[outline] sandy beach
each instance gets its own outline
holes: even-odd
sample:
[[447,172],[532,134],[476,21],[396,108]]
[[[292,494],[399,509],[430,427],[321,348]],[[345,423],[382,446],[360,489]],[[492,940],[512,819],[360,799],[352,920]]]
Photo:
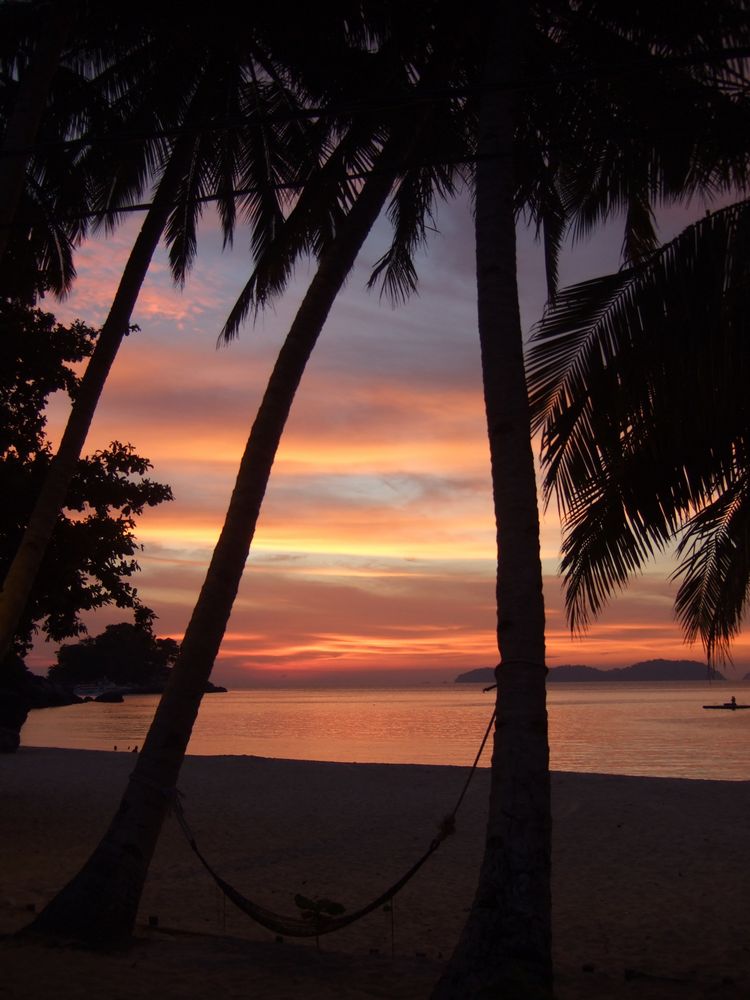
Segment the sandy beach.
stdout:
[[[553,777],[553,917],[557,995],[562,1000],[621,998],[745,998],[750,996],[750,892],[748,783],[555,773]],[[295,998],[422,998],[427,996],[457,937],[472,897],[481,851],[488,784],[488,772],[479,772],[459,816],[458,829],[397,898],[393,915],[379,910],[355,925],[315,942],[278,941],[224,900],[195,857],[173,817],[167,822],[144,895],[136,942],[127,952],[110,955],[24,943],[7,936],[0,944],[0,996],[3,1000],[175,998],[255,997],[264,1000]],[[256,902],[295,917],[294,893],[331,898],[354,910],[390,885],[424,850],[459,793],[466,771],[449,767],[318,763],[243,757],[189,757],[180,782],[186,813],[203,851],[223,877]],[[0,760],[0,933],[11,936],[77,870],[99,838],[118,801],[134,759],[127,753],[25,748]]]

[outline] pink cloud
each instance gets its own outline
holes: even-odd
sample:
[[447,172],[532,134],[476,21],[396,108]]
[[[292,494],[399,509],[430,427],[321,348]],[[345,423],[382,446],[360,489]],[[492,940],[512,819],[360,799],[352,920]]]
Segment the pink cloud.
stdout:
[[[248,678],[256,671],[332,669],[451,671],[495,663],[494,535],[471,275],[471,235],[465,217],[445,211],[446,234],[420,262],[424,295],[395,311],[361,290],[367,268],[359,267],[336,306],[302,384],[279,454],[248,566],[217,666],[217,677]],[[153,477],[173,484],[176,502],[145,514],[136,532],[143,545],[139,591],[157,612],[159,633],[179,637],[184,631],[224,515],[240,455],[273,361],[310,272],[305,266],[287,296],[228,350],[215,350],[216,334],[249,269],[245,251],[219,256],[214,225],[208,225],[196,268],[183,292],[173,288],[162,252],[154,263],[136,313],[142,332],[127,338],[104,393],[87,449],[102,447],[114,438],[131,441],[155,463]],[[542,522],[550,663],[585,662],[614,666],[656,656],[701,656],[698,649],[686,650],[673,618],[667,561],[633,583],[581,640],[572,640],[566,628],[559,582],[555,579],[560,531],[554,509]],[[79,279],[73,294],[57,313],[102,322],[135,234],[134,220],[109,240],[83,247],[78,258]],[[526,317],[536,318],[543,299],[539,250],[524,236],[519,251]],[[605,246],[578,252],[565,274],[579,276],[582,266],[616,258],[620,236],[611,232]],[[123,616],[114,609],[91,621],[94,632]],[[738,659],[750,656],[750,640],[744,634],[736,646]],[[50,430],[58,435],[65,409],[57,403]]]

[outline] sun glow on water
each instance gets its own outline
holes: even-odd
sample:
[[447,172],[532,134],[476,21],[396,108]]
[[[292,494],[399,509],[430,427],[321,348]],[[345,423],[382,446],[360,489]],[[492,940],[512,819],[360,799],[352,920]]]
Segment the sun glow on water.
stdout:
[[[205,697],[188,751],[194,755],[240,755],[353,762],[410,763],[468,766],[474,758],[493,709],[493,694],[483,694],[480,686],[447,684],[414,688],[317,688],[258,689]],[[705,712],[702,704],[724,700],[728,685],[688,682],[680,684],[550,684],[548,704],[552,770],[731,780],[750,780],[750,712]],[[32,712],[22,734],[24,746],[59,746],[84,749],[119,750],[142,743],[156,705],[156,697],[133,696],[120,705],[87,704]],[[750,701],[750,684],[733,684],[739,700]],[[486,747],[481,766],[489,766],[491,747]]]

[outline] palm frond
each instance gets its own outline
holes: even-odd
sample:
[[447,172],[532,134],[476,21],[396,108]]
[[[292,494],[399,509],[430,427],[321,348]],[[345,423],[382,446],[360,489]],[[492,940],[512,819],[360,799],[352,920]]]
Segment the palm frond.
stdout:
[[524,215],[534,227],[537,240],[541,238],[543,245],[548,300],[553,300],[558,290],[558,263],[568,225],[568,214],[558,180],[558,162],[545,147],[536,116],[526,112],[521,122],[515,145],[515,172],[518,182],[516,197],[516,210],[519,215]]
[[52,291],[58,298],[64,298],[70,290],[76,274],[73,256],[74,249],[82,237],[82,230],[75,220],[70,222],[60,208],[60,200],[55,197],[56,193],[35,171],[29,170],[23,199],[17,214],[15,229],[17,234],[15,241],[18,253],[27,257],[25,267],[31,272],[36,271],[40,288]]
[[750,502],[746,469],[743,477],[692,518],[677,550],[681,560],[673,576],[680,584],[675,603],[675,610],[688,641],[702,640],[709,661],[728,659],[732,640],[740,631],[750,592]]
[[418,277],[414,263],[415,252],[426,243],[428,231],[435,228],[434,205],[439,198],[447,200],[454,197],[462,172],[457,164],[465,153],[467,144],[466,125],[462,106],[435,108],[419,122],[419,138],[410,154],[400,167],[396,191],[387,212],[393,227],[393,235],[390,247],[375,264],[367,285],[370,289],[379,284],[381,292],[394,304],[406,301],[417,289]]
[[405,301],[417,289],[418,279],[414,263],[414,255],[417,249],[425,243],[428,227],[434,223],[432,211],[435,193],[431,170],[425,168],[408,171],[400,181],[395,195],[387,211],[394,233],[391,245],[384,255],[376,262],[367,284],[370,289],[381,281],[381,295],[386,295],[394,304]]
[[716,60],[716,53],[731,44],[747,44],[750,34],[746,13],[744,26],[736,21],[736,4],[719,3],[715,20],[707,17],[707,7],[693,5],[685,23],[702,24],[693,36],[660,19],[658,11],[639,7],[637,19],[627,27],[628,14],[621,6],[616,13],[605,5],[569,8],[560,17],[555,71],[579,73],[586,68],[592,76],[585,84],[569,86],[556,95],[559,120],[550,124],[551,142],[565,153],[561,158],[559,181],[576,240],[585,237],[606,218],[620,212],[626,216],[625,260],[639,260],[654,244],[653,226],[648,219],[652,206],[744,188],[749,180],[745,137],[750,126],[750,101],[738,99],[732,85],[736,67]]
[[256,243],[258,255],[252,272],[229,314],[220,335],[220,341],[229,342],[237,336],[240,327],[250,312],[259,310],[284,290],[300,257],[307,253],[320,255],[334,236],[338,225],[355,198],[358,187],[347,179],[352,156],[356,155],[363,165],[366,157],[369,167],[380,144],[372,138],[372,126],[362,124],[347,132],[322,165],[311,172],[291,212],[276,230],[272,241]]
[[[661,399],[669,386],[677,392],[677,373],[682,377],[682,395],[699,390],[696,373],[711,373],[715,385],[732,379],[736,366],[729,365],[726,353],[729,343],[741,346],[742,306],[749,294],[743,261],[750,242],[750,202],[742,202],[696,223],[642,265],[563,289],[535,328],[527,358],[527,374],[534,430],[545,429],[545,467],[565,466],[565,448],[582,448],[594,429],[595,406],[603,416],[615,398],[630,399],[621,419],[635,420],[640,412],[653,418],[654,379],[660,379]],[[710,415],[714,425],[722,414],[728,418],[732,410],[724,403]],[[706,436],[706,427],[695,427],[702,441]],[[697,420],[701,412],[692,406],[689,415]]]
[[624,588],[629,580],[666,544],[667,539],[661,538],[654,531],[642,532],[643,523],[640,519],[632,520],[624,506],[605,483],[592,484],[581,492],[581,506],[570,514],[563,537],[560,569],[565,581],[565,602],[568,621],[573,632],[583,631],[600,612],[615,592]]
[[595,369],[597,373],[617,351],[616,330],[611,318],[612,311],[630,291],[634,278],[633,272],[627,270],[587,281],[560,290],[545,310],[543,319],[533,328],[531,346],[527,354],[526,369],[534,432],[553,422],[553,415],[567,410],[575,400],[586,405],[586,386]]
[[[687,554],[678,574],[684,579],[678,610],[691,638],[699,634],[711,651],[725,648],[744,608],[726,558],[728,543],[717,558],[723,537],[713,521],[723,512],[722,497],[732,497],[739,473],[746,474],[748,413],[744,400],[750,365],[746,334],[750,300],[750,201],[722,210],[692,226],[641,265],[563,290],[538,324],[526,367],[535,429],[541,429],[545,499],[554,494],[563,517],[563,563],[570,620],[580,628],[655,550],[663,549],[684,528],[687,532],[680,551]],[[722,603],[706,596],[726,584],[730,596]]]
[[243,218],[252,224],[251,251],[255,260],[260,259],[268,251],[284,221],[285,210],[290,206],[295,193],[287,185],[307,176],[318,161],[320,142],[319,130],[306,124],[303,128],[296,121],[290,129],[285,123],[269,125],[267,119],[294,102],[294,95],[288,92],[288,88],[264,83],[253,69],[250,87],[242,96],[243,116],[247,125],[242,129],[240,154],[238,158],[237,185],[246,191],[240,202]]
[[648,194],[635,188],[630,195],[627,206],[622,251],[622,258],[628,264],[632,264],[647,260],[659,247],[656,229],[654,212]]
[[192,139],[184,135],[179,138],[177,144],[186,155],[187,165],[181,177],[173,188],[174,205],[164,231],[165,241],[169,249],[169,260],[174,279],[180,286],[184,285],[188,273],[194,261],[197,250],[197,226],[202,214],[203,200],[210,192],[207,181],[202,153],[202,141],[198,138]]

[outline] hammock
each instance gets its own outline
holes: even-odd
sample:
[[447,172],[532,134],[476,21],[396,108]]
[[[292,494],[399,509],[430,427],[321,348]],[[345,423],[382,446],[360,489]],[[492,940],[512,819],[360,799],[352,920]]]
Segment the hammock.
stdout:
[[463,788],[453,809],[441,822],[438,835],[431,841],[426,851],[399,879],[376,898],[352,913],[339,916],[330,916],[318,911],[306,918],[297,918],[278,914],[250,900],[228,883],[216,872],[203,855],[189,826],[178,794],[174,794],[172,806],[175,816],[196,856],[224,895],[251,919],[272,932],[291,937],[315,937],[336,931],[357,921],[386,904],[408,883],[447,837],[455,831],[455,818],[465,796],[494,723],[496,713],[494,710]]

